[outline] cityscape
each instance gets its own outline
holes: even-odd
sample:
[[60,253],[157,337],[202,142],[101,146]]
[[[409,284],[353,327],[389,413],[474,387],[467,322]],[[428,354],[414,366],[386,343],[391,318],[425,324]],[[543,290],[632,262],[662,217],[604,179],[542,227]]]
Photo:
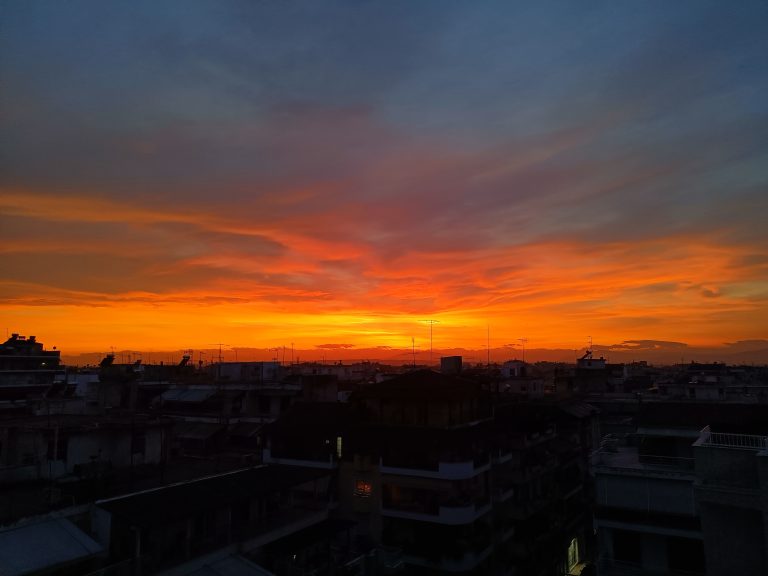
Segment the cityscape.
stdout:
[[0,576],[765,576],[768,572],[768,49],[768,4],[763,0],[589,0],[416,0],[7,0],[0,3],[0,324],[0,542]]
[[298,361],[194,361],[192,350],[175,363],[149,363],[108,352],[96,366],[66,367],[61,362],[61,350],[49,350],[36,337],[13,334],[0,347],[0,526],[0,557],[8,574],[345,574],[539,574],[543,575],[632,574],[762,574],[768,564],[765,524],[768,487],[768,366],[694,362],[656,367],[645,361],[611,363],[587,348],[576,362],[527,362],[515,357],[501,363],[464,363],[462,356],[443,356],[433,365]]

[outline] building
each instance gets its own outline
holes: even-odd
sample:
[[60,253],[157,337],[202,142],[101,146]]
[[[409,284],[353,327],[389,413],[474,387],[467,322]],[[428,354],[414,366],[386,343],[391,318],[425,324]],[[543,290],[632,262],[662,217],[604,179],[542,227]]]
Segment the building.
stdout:
[[492,394],[477,382],[428,370],[418,370],[361,388],[347,403],[298,403],[266,430],[264,461],[333,470],[336,475],[339,507],[335,517],[353,524],[352,538],[377,550],[399,550],[408,573],[521,574],[562,575],[578,569],[592,552],[590,539],[591,495],[588,456],[593,440],[594,410],[579,402],[568,404],[515,402]]
[[742,404],[718,404],[706,402],[645,402],[635,417],[636,430],[633,434],[607,436],[595,456],[596,501],[595,524],[598,532],[600,573],[608,576],[679,574],[723,575],[728,574],[765,574],[766,565],[766,506],[767,498],[765,437],[768,419],[765,406]]
[[0,420],[0,484],[8,484],[43,480],[72,479],[106,475],[119,469],[138,468],[149,465],[156,466],[164,464],[169,457],[170,420],[130,415],[112,415],[100,416],[68,415],[36,416]]
[[57,379],[63,380],[63,371],[60,361],[60,352],[56,350],[46,350],[41,342],[37,341],[35,336],[25,337],[15,333],[0,346],[0,401],[20,401],[30,397],[40,397],[52,386]]
[[311,560],[312,539],[291,538],[328,523],[329,513],[336,505],[328,471],[311,468],[262,465],[102,500],[96,503],[91,523],[94,536],[109,553],[110,564],[118,565],[127,561],[135,564],[133,573],[152,573],[178,566],[210,554],[235,552],[246,555],[268,570],[288,574],[292,569],[301,574]]
[[695,468],[696,479],[694,486],[695,497],[699,510],[706,554],[706,576],[724,576],[732,574],[755,576],[768,574],[768,422],[764,419],[760,434],[742,434],[715,431],[710,427],[705,427],[694,444]]

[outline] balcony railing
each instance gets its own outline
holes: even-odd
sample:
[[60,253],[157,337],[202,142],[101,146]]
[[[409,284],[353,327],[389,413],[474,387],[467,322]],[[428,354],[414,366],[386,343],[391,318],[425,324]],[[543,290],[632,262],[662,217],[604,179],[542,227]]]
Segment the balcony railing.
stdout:
[[621,561],[606,557],[598,559],[599,573],[606,576],[703,576],[703,572],[694,570],[687,570],[668,567],[655,569],[644,566],[638,562]]
[[388,462],[382,459],[380,462],[380,469],[382,474],[413,476],[428,478],[455,480],[471,478],[489,469],[490,465],[486,458],[485,462],[474,460],[470,460],[463,462],[439,462],[436,469],[428,467],[430,465],[409,464],[407,467],[403,466],[393,466]]
[[473,503],[445,505],[441,504],[433,510],[414,507],[409,508],[402,506],[398,506],[383,504],[381,509],[382,515],[392,517],[431,522],[436,524],[453,525],[470,524],[491,510],[488,500]]
[[702,429],[698,444],[717,447],[736,449],[757,450],[763,450],[768,449],[768,436],[712,432],[709,426]]

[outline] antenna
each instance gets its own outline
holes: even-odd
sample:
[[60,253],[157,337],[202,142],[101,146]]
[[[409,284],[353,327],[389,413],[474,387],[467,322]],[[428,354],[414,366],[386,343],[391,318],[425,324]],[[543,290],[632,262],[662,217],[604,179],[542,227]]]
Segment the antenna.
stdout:
[[487,327],[487,368],[490,368],[490,328],[488,324]]
[[525,362],[525,345],[528,341],[528,339],[524,337],[516,339],[522,344],[522,361]]
[[590,353],[592,351],[593,343],[592,336],[588,336],[589,349]]
[[440,322],[436,320],[430,319],[428,320],[422,320],[422,322],[429,324],[430,328],[430,366],[432,365],[433,357],[433,325]]
[[218,361],[220,364],[222,361],[222,346],[229,346],[229,344],[223,343],[213,343],[209,345],[219,346]]
[[413,365],[414,370],[416,366],[415,341],[414,337],[413,336],[412,339],[412,351]]

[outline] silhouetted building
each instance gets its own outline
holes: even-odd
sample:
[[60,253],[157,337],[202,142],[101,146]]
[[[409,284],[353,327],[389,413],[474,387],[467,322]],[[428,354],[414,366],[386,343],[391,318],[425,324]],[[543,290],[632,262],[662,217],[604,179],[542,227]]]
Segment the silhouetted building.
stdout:
[[[134,561],[134,573],[150,573],[182,564],[201,556],[219,551],[237,552],[259,558],[259,565],[282,574],[304,573],[298,558],[312,543],[298,539],[288,544],[289,538],[328,521],[330,511],[335,505],[328,471],[309,468],[277,466],[258,466],[100,501],[96,505],[92,518],[93,530],[104,547],[109,550],[111,562]],[[273,546],[278,541],[284,542],[282,547]]]
[[521,403],[504,405],[477,382],[422,369],[362,388],[350,398],[349,404],[298,403],[267,430],[264,461],[316,467],[338,473],[338,518],[354,523],[353,538],[379,550],[399,550],[410,573],[474,573],[567,574],[592,554],[589,528],[592,495],[587,458],[595,435],[592,422],[595,410],[585,404]]
[[0,346],[0,401],[16,401],[23,400],[29,397],[42,397],[48,389],[52,387],[57,378],[63,380],[64,374],[60,364],[60,352],[56,350],[45,350],[43,344],[37,341],[35,336],[25,337],[15,333]]

